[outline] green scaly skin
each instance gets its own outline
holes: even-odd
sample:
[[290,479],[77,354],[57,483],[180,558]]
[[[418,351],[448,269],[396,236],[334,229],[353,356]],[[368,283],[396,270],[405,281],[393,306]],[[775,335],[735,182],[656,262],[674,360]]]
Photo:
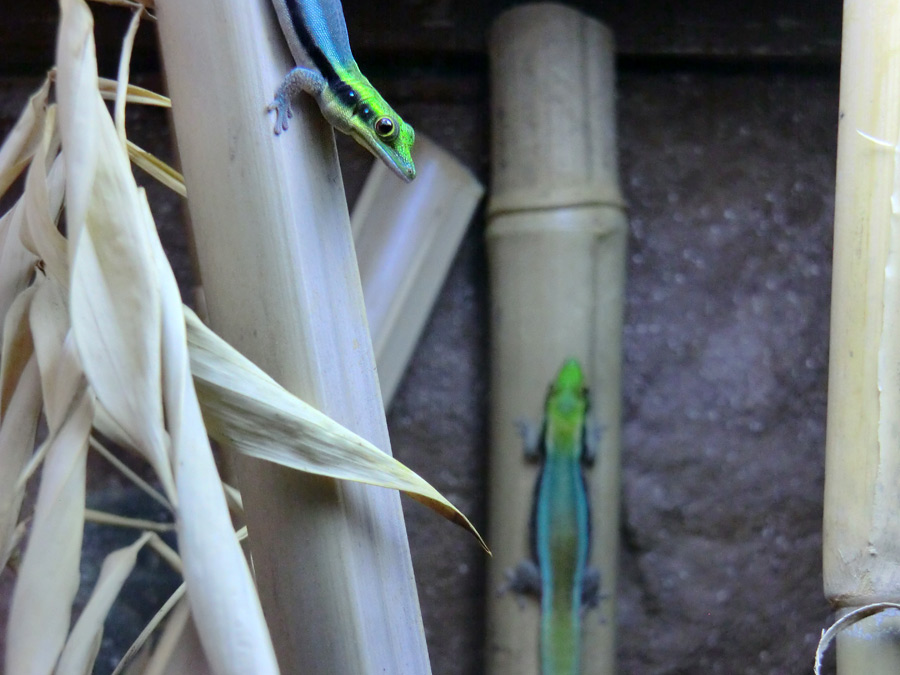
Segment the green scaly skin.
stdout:
[[292,113],[291,102],[302,90],[314,97],[327,121],[336,129],[352,137],[407,183],[415,178],[416,172],[411,153],[415,138],[413,128],[402,120],[359,70],[351,52],[340,0],[272,0],[281,26],[298,66],[287,75],[277,91],[274,100],[266,109],[276,111],[275,134],[287,130]]
[[533,560],[520,564],[509,580],[508,587],[517,592],[539,595],[541,602],[540,650],[542,675],[577,675],[580,671],[580,640],[582,608],[595,606],[598,602],[599,575],[587,566],[590,543],[590,512],[582,465],[593,461],[588,420],[588,399],[582,371],[577,360],[569,359],[563,365],[547,396],[543,432],[537,452],[543,461],[535,491],[531,530]]

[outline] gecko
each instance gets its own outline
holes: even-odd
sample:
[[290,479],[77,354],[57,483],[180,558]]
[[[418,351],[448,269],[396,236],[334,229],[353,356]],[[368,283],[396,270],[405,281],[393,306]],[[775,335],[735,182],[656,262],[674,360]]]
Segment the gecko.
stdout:
[[411,153],[415,138],[414,130],[389,105],[361,72],[351,52],[346,24],[340,0],[273,0],[277,16],[297,66],[283,79],[266,111],[276,111],[275,134],[287,130],[292,113],[291,103],[301,91],[313,96],[326,120],[336,129],[352,137],[407,183],[415,179],[416,171]]
[[593,465],[597,435],[588,420],[589,402],[581,366],[576,359],[567,359],[561,368],[546,397],[542,434],[529,434],[526,426],[522,426],[526,457],[542,462],[534,492],[530,530],[531,560],[520,563],[514,572],[508,573],[508,582],[503,590],[539,596],[541,603],[540,634],[541,675],[574,675],[580,672],[580,631],[583,608],[596,606],[599,601],[599,573],[588,566],[591,533],[589,500],[582,467]]

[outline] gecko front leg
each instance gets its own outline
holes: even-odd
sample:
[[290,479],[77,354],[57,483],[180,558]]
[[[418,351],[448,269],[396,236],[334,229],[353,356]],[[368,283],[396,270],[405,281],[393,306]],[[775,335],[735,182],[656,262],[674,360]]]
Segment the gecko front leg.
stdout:
[[276,121],[273,132],[277,135],[289,128],[289,121],[292,116],[292,102],[301,92],[305,92],[313,96],[318,101],[326,85],[326,81],[319,72],[312,69],[300,66],[293,69],[287,74],[276,92],[274,100],[267,107],[265,111],[269,112],[274,110],[276,114]]
[[543,449],[542,445],[543,439],[543,431],[542,427],[525,418],[517,418],[514,423],[517,431],[522,441],[523,450],[523,454],[526,460],[530,462],[536,462],[540,460],[542,455]]

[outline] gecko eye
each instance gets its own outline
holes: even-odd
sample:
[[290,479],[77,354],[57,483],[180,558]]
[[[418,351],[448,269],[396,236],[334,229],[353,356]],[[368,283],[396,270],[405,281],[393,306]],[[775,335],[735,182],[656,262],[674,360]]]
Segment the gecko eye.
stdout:
[[389,137],[393,134],[395,127],[394,121],[387,117],[382,117],[376,121],[374,128],[377,135],[383,138]]

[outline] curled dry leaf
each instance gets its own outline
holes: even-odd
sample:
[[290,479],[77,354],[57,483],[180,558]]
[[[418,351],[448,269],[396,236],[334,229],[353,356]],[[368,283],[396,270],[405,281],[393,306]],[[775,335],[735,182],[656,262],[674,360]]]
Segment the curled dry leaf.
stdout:
[[[57,248],[51,251],[48,242],[41,241],[42,247],[37,247],[29,233],[33,230],[39,232],[45,231],[46,220],[56,220],[47,214],[51,211],[58,213],[62,200],[61,165],[53,172],[49,185],[45,169],[47,156],[52,144],[55,151],[55,115],[52,107],[48,110],[41,109],[41,114],[28,114],[28,109],[19,120],[29,119],[29,130],[32,141],[28,143],[26,160],[32,160],[25,183],[24,193],[9,212],[0,219],[0,315],[5,315],[17,294],[28,285],[36,262],[44,252],[47,256],[45,262],[49,267],[59,268],[58,258],[65,255],[65,246],[59,247],[60,234],[55,230]],[[4,154],[12,142],[9,138],[0,151],[0,155]],[[16,167],[15,174],[20,173],[21,167]],[[32,97],[31,106],[36,101]],[[0,174],[5,170],[0,166]]]
[[0,353],[0,423],[9,415],[8,411],[13,396],[20,383],[22,374],[33,355],[34,347],[28,319],[32,301],[37,289],[30,287],[21,292],[5,315],[3,323],[2,346]]
[[149,533],[143,535],[131,545],[113,552],[106,556],[102,565],[99,576],[89,599],[70,634],[57,664],[54,675],[86,675],[92,672],[103,631],[103,623],[113,603],[117,597],[125,581],[135,565],[138,553],[151,537]]
[[6,316],[4,327],[2,356],[0,372],[0,570],[6,565],[14,544],[17,522],[24,492],[16,487],[18,479],[33,451],[37,423],[41,407],[40,377],[28,326],[28,313],[36,289],[28,289],[21,294]]
[[47,113],[42,145],[35,154],[27,174],[24,193],[22,198],[26,223],[20,235],[21,244],[34,256],[42,261],[44,271],[63,287],[68,289],[68,262],[67,241],[57,228],[57,224],[65,194],[64,165],[62,156],[55,156],[48,174],[47,159],[57,150],[55,132],[56,107],[52,106]]
[[187,196],[183,176],[173,168],[150,153],[144,150],[132,142],[127,140],[127,146],[130,159],[133,163],[141,168],[163,185],[183,197]]
[[[90,39],[73,33],[90,29],[89,13],[82,0],[67,0],[62,3],[62,33],[73,30],[68,40],[60,38],[60,60],[75,56],[81,60],[59,71],[60,126],[67,172],[67,216],[74,255],[71,272],[70,308],[73,332],[89,383],[107,412],[154,467],[177,514],[178,539],[190,603],[203,644],[217,673],[277,673],[274,654],[247,564],[236,540],[190,377],[180,296],[170,268],[165,260],[143,193],[136,188],[125,150],[97,89],[94,55],[63,49],[67,45],[90,45]],[[87,142],[70,122],[73,115],[91,130]]]
[[45,412],[51,433],[62,424],[74,397],[73,391],[83,383],[83,375],[77,359],[68,367],[63,368],[64,352],[73,350],[65,294],[61,287],[49,279],[39,276],[29,314],[31,333],[40,369]]
[[213,672],[210,668],[201,645],[196,628],[186,605],[180,604],[173,612],[158,643],[143,675],[165,675],[169,673],[190,673],[194,675],[209,675]]
[[148,531],[150,532],[163,533],[172,531],[176,528],[173,523],[159,522],[159,521],[121,516],[116,514],[94,509],[85,509],[85,518],[86,522],[108,525],[115,527],[128,528]]
[[130,66],[130,62],[136,34],[139,27],[142,12],[139,8],[132,15],[132,19],[125,34],[122,44],[117,75],[117,87],[114,102],[114,119],[116,128],[122,144],[126,144],[125,119],[125,109],[127,101],[127,90]]
[[66,203],[70,250],[74,249],[71,271],[70,307],[73,331],[88,379],[101,404],[129,438],[129,444],[145,455],[157,474],[169,499],[174,501],[174,480],[168,454],[168,441],[163,422],[160,363],[160,306],[146,229],[130,226],[143,218],[132,172],[115,132],[109,133],[112,123],[98,90],[90,11],[81,0],[67,0],[61,3],[62,12],[58,56],[57,95],[60,109],[59,120],[67,176]]
[[60,111],[58,119],[59,131],[65,147],[67,232],[71,241],[77,242],[87,217],[88,203],[91,197],[97,154],[97,96],[98,84],[96,54],[93,36],[93,17],[80,0],[60,0],[60,25],[58,34],[56,60],[57,68],[55,92]]
[[120,675],[136,659],[143,649],[151,635],[174,609],[181,605],[186,591],[186,587],[183,583],[173,593],[151,619],[123,656],[111,675]]
[[[129,83],[126,90],[126,99],[128,103],[132,103],[167,108],[171,108],[171,102],[169,98],[147,89]],[[104,99],[111,100],[116,98],[119,81],[107,78],[98,78],[99,89]]]
[[0,150],[0,196],[2,196],[28,163],[40,141],[43,128],[43,120],[46,110],[50,87],[50,80],[48,77],[38,91],[32,95],[22,114],[6,138]]
[[23,246],[20,238],[25,225],[25,209],[21,198],[9,211],[0,218],[0,315],[5,316],[18,294],[27,287],[29,278],[36,261],[35,256]]
[[[134,179],[103,102],[95,90],[89,94],[93,98],[96,146],[78,145],[88,157],[70,153],[67,135],[63,137],[68,176],[91,167],[95,169],[94,180],[85,186],[89,191],[80,237],[74,242],[75,253],[71,271],[70,309],[73,331],[88,379],[101,404],[128,436],[132,446],[144,454],[153,466],[170,501],[175,501],[174,481],[168,451],[169,442],[163,419],[160,361],[161,327],[159,288],[153,273],[150,241],[145,228],[133,226],[143,218]],[[71,186],[67,192],[67,205],[72,193]]]
[[[178,539],[189,600],[196,627],[213,671],[217,673],[278,673],[278,667],[262,610],[246,560],[235,536],[221,481],[218,474],[191,375],[182,302],[173,273],[158,239],[154,235],[150,243],[160,289],[162,324],[163,392],[171,441],[178,499]],[[152,218],[142,191],[144,226],[155,234]]]
[[823,632],[816,651],[814,670],[815,675],[820,675],[821,669],[821,663],[825,653],[832,642],[840,632],[846,630],[855,624],[869,617],[891,610],[900,611],[900,604],[889,602],[883,602],[866,605],[848,613]]
[[42,351],[38,350],[39,365],[60,382],[66,383],[65,390],[60,386],[56,393],[59,400],[68,398],[70,403],[57,420],[49,419],[50,430],[31,531],[13,593],[9,616],[5,673],[51,672],[68,634],[72,604],[78,587],[85,492],[85,463],[92,416],[92,398],[84,383],[73,344],[69,341],[63,344],[56,363],[40,363]]

